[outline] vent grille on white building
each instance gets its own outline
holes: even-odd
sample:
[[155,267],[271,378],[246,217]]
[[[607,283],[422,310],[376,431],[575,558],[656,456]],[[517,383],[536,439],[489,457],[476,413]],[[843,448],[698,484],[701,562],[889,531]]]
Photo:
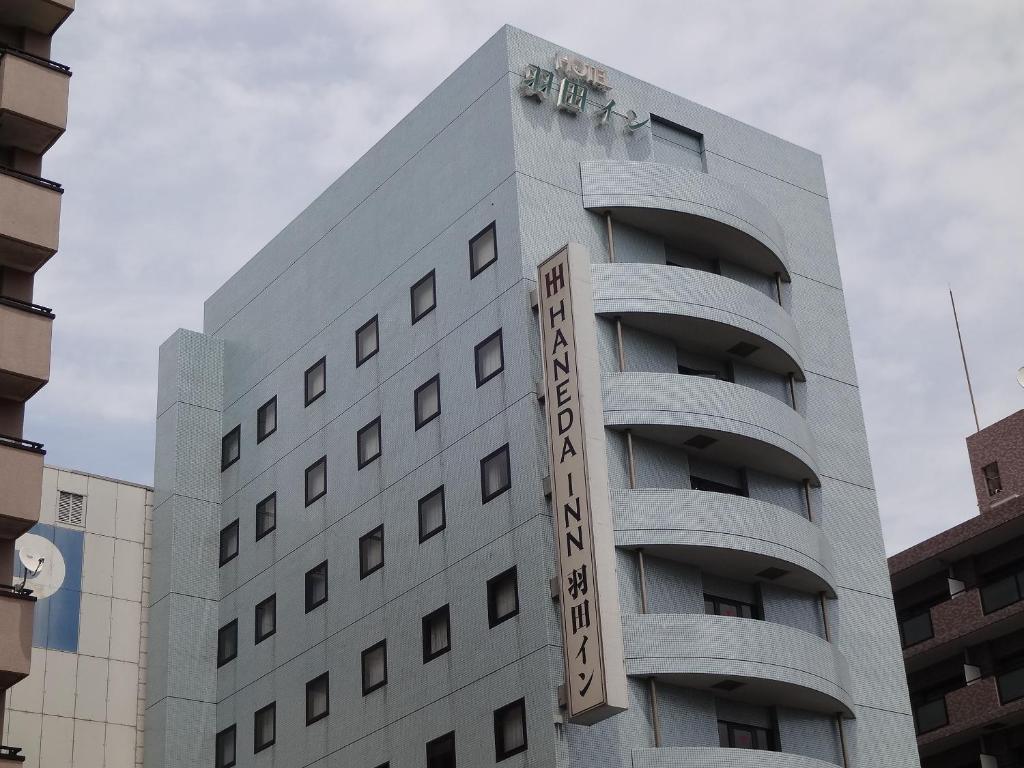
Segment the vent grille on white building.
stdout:
[[84,527],[85,509],[85,496],[65,491],[60,491],[57,517],[58,522],[79,527]]

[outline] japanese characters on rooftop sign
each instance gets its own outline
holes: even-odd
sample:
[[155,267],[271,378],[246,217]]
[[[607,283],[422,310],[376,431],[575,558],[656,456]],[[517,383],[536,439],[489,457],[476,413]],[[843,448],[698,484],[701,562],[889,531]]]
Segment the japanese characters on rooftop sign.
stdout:
[[624,710],[628,707],[608,481],[600,373],[590,277],[590,257],[580,245],[570,244],[538,266],[538,294],[551,468],[551,483],[558,566],[559,592],[569,720],[590,725]]

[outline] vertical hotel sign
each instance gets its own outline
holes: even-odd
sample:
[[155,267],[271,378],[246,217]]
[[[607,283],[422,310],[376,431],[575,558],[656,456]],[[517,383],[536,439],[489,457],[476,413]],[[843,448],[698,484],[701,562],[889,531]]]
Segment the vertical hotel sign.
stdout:
[[538,266],[538,291],[551,470],[551,484],[558,563],[559,592],[568,714],[572,722],[590,725],[628,708],[608,482],[600,374],[590,278],[590,258],[583,246],[571,243]]

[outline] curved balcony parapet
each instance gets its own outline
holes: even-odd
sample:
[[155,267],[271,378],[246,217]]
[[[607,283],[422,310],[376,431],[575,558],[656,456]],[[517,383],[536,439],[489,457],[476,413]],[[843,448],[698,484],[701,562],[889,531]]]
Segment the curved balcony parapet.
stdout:
[[849,666],[836,646],[812,634],[783,625],[758,620],[708,615],[634,614],[623,616],[626,669],[628,676],[663,678],[669,684],[712,691],[730,698],[764,706],[773,705],[853,716]]
[[629,224],[665,236],[670,242],[711,255],[721,256],[741,265],[766,274],[778,274],[789,280],[788,258],[782,227],[767,207],[752,195],[729,183],[708,174],[656,163],[616,161],[585,161],[580,164],[584,208],[612,212],[615,217]]
[[724,353],[738,343],[752,344],[759,349],[744,360],[765,369],[804,378],[801,346],[797,329],[790,315],[778,304],[759,291],[743,283],[712,273],[669,265],[635,263],[593,264],[592,275],[595,313],[599,315],[620,315],[630,324],[690,347]]
[[632,768],[836,768],[835,764],[800,755],[762,750],[704,747],[664,747],[656,748],[635,749],[632,753]]
[[628,372],[606,375],[603,380],[605,425],[615,428],[632,428],[636,434],[659,442],[692,448],[709,460],[761,470],[778,476],[820,484],[816,465],[814,444],[808,426],[802,416],[786,404],[762,392],[734,383],[701,377],[666,373]]
[[832,548],[822,530],[805,518],[787,509],[759,500],[721,493],[683,489],[612,490],[616,545],[625,548],[642,548],[655,556],[692,563],[707,572],[749,581],[761,579],[795,590],[836,597]]

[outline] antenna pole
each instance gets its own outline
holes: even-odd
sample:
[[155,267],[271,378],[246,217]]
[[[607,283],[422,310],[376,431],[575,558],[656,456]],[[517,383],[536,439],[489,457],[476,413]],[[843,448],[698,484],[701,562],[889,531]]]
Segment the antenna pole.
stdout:
[[977,431],[980,432],[980,425],[978,417],[974,395],[968,368],[955,302],[951,288],[950,287],[949,292],[960,348],[967,385],[970,398]]

